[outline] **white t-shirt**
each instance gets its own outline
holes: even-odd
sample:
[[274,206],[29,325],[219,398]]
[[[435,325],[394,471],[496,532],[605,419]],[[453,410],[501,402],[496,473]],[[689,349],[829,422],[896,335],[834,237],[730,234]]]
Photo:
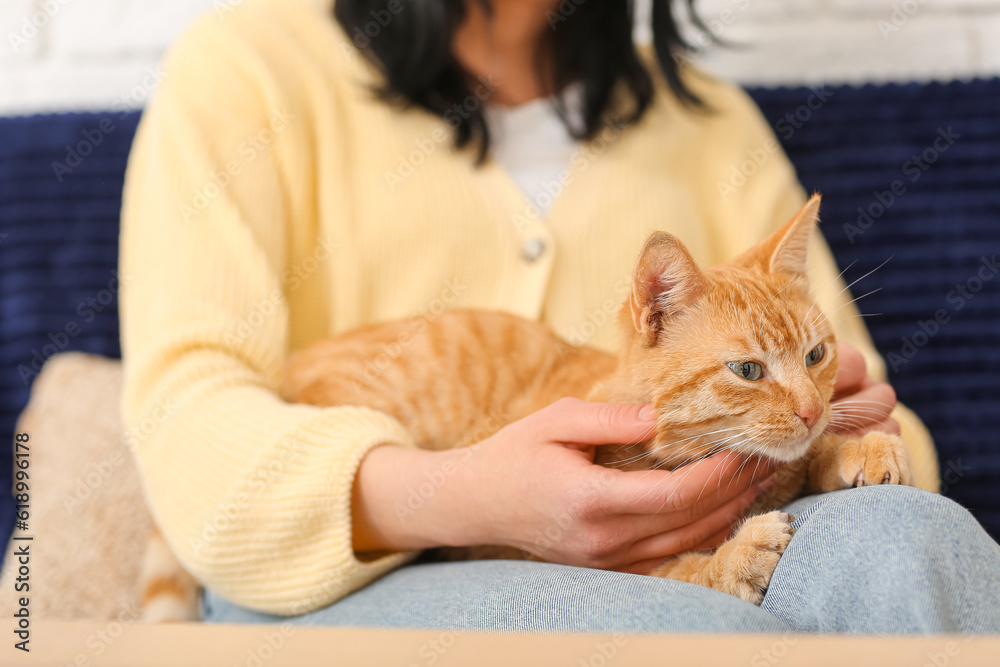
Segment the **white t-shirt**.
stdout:
[[[537,99],[514,107],[487,106],[485,111],[491,134],[492,157],[506,169],[512,179],[544,217],[559,190],[560,175],[569,169],[571,158],[579,143],[570,134],[553,106],[553,97]],[[565,98],[568,112],[575,126],[579,123],[579,103],[581,92],[578,86],[572,85],[565,90]]]

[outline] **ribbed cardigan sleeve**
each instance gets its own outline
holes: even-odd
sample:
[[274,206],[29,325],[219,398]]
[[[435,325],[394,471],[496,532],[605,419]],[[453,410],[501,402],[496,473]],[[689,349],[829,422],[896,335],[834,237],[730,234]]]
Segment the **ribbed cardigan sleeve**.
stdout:
[[122,345],[125,373],[123,414],[155,519],[183,564],[205,584],[237,604],[272,614],[298,614],[325,606],[406,561],[412,554],[378,554],[361,561],[352,550],[350,501],[353,479],[364,455],[378,444],[414,445],[400,423],[383,413],[356,407],[321,408],[284,403],[276,393],[289,348],[289,225],[316,224],[290,209],[287,192],[290,181],[309,182],[309,164],[290,166],[283,158],[284,134],[305,126],[304,119],[288,119],[294,107],[260,72],[259,58],[220,17],[210,16],[186,33],[164,61],[166,77],[144,114],[127,168],[120,247]]

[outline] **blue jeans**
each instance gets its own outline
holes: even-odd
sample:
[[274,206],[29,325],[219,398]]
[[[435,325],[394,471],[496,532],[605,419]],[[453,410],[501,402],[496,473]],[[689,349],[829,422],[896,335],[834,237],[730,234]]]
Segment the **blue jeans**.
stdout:
[[786,509],[796,516],[796,533],[776,569],[761,607],[698,585],[644,576],[542,563],[514,561],[480,561],[405,566],[332,605],[298,617],[273,616],[240,608],[208,590],[205,595],[205,621],[231,623],[293,623],[310,625],[461,629],[490,631],[601,632],[801,632],[877,634],[970,633],[1000,634],[1000,548],[967,511],[948,499],[910,487],[874,486],[799,499]]

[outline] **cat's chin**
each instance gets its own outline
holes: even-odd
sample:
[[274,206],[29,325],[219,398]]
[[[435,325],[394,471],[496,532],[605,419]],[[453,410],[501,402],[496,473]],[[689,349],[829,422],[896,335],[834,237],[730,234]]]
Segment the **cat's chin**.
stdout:
[[811,434],[807,436],[790,441],[777,446],[770,446],[762,447],[749,443],[740,448],[740,452],[751,455],[764,456],[775,461],[786,463],[801,459],[807,452],[815,439]]

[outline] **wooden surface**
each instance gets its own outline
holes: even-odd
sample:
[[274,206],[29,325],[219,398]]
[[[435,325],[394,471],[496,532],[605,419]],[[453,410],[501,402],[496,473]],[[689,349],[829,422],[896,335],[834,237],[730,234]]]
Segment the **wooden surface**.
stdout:
[[663,665],[691,667],[718,665],[839,667],[868,665],[925,667],[1000,665],[1000,638],[971,640],[947,635],[920,639],[865,637],[729,635],[512,635],[457,633],[445,631],[382,630],[278,626],[183,624],[159,625],[50,621],[36,621],[31,624],[30,654],[14,649],[12,633],[4,632],[6,645],[0,649],[0,666],[47,666],[172,667],[185,666],[305,667],[309,665],[435,667],[535,667],[625,667],[631,665]]

